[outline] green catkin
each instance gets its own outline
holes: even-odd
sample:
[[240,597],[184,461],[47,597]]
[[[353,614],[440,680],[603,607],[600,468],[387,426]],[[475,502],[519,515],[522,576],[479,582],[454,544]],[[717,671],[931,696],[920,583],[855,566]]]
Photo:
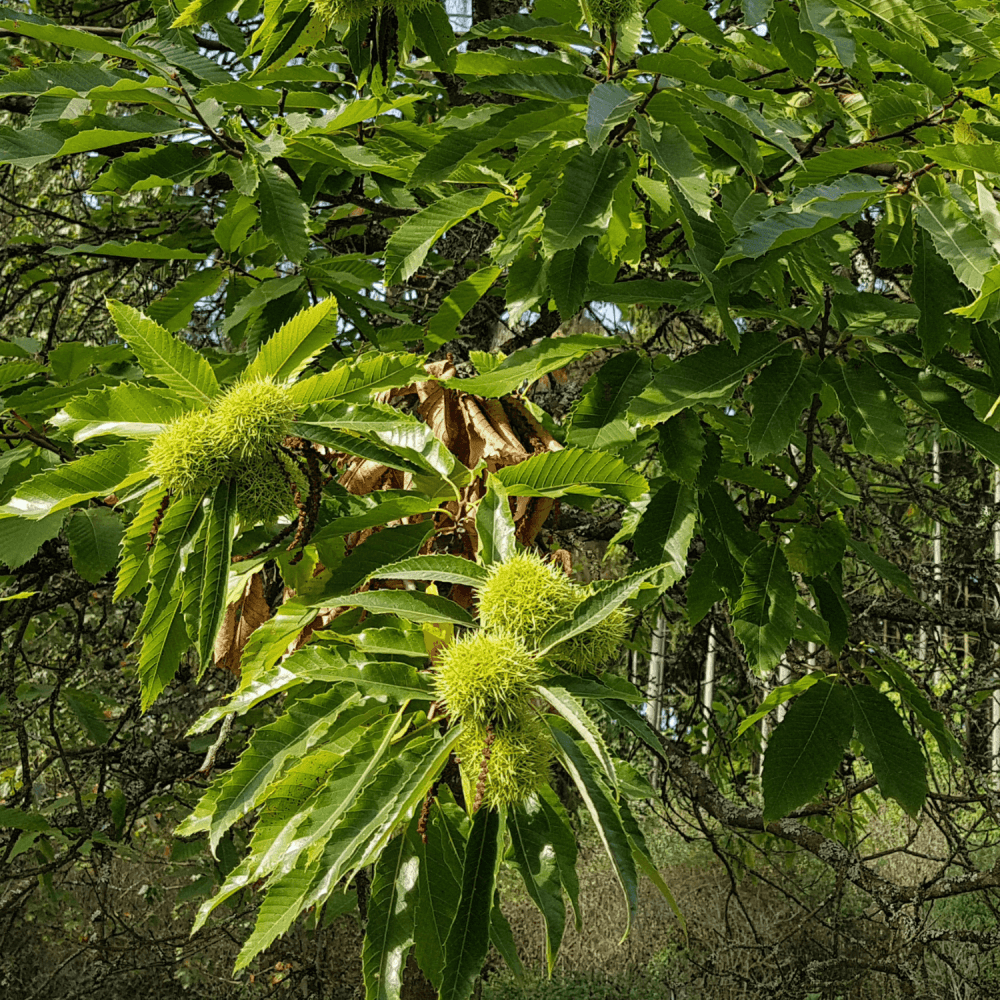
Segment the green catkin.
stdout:
[[180,496],[195,493],[202,493],[214,487],[229,474],[230,460],[228,452],[220,437],[212,411],[201,410],[187,413],[168,424],[153,441],[147,454],[147,462],[150,472],[159,479],[164,489]]
[[[492,807],[510,806],[525,801],[548,783],[553,750],[550,736],[544,722],[532,713],[523,717],[512,725],[494,728],[483,790],[483,803]],[[484,752],[488,737],[488,729],[472,723],[459,739],[456,750],[467,786],[477,788],[481,775]]]
[[519,637],[529,648],[534,647],[553,624],[568,617],[581,598],[582,590],[568,579],[560,568],[544,562],[539,556],[531,552],[521,552],[506,562],[491,567],[489,577],[479,594],[480,624],[487,629],[510,632]]
[[534,686],[542,677],[541,671],[525,645],[513,634],[480,630],[454,642],[443,650],[437,658],[436,694],[451,716],[483,726],[510,724],[523,717],[529,709]]

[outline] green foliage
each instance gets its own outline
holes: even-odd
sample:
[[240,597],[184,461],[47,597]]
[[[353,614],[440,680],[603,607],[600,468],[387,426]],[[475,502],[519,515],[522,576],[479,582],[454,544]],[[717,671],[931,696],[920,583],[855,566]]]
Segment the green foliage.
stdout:
[[[550,0],[457,30],[442,5],[421,0],[137,3],[93,25],[94,12],[0,8],[0,170],[24,204],[5,196],[0,328],[0,586],[0,627],[32,643],[34,596],[68,608],[119,564],[114,596],[137,646],[124,656],[146,711],[216,662],[240,670],[235,691],[194,725],[199,739],[231,713],[247,729],[239,761],[220,768],[183,829],[235,853],[230,834],[253,813],[253,832],[198,921],[260,881],[266,893],[238,964],[248,965],[304,913],[338,905],[360,870],[375,866],[362,971],[368,997],[397,997],[410,947],[442,997],[468,997],[491,942],[514,955],[496,899],[498,871],[510,864],[543,917],[551,971],[577,891],[575,830],[555,791],[566,777],[608,857],[632,921],[642,870],[665,892],[627,801],[651,792],[616,754],[667,752],[632,706],[642,698],[614,672],[625,647],[643,648],[661,614],[669,626],[675,750],[706,733],[690,671],[712,637],[721,658],[705,771],[673,767],[670,784],[740,836],[760,829],[751,751],[763,750],[763,818],[777,837],[789,812],[817,805],[815,835],[850,841],[836,784],[848,746],[885,796],[915,817],[927,801],[927,738],[952,768],[973,767],[952,731],[976,731],[974,695],[948,708],[938,673],[860,641],[873,620],[900,624],[900,643],[917,642],[931,524],[964,538],[963,566],[988,551],[988,509],[1000,445],[993,402],[1000,397],[1000,238],[995,3],[723,3]],[[608,579],[582,586],[534,552],[570,548],[577,562],[595,541],[608,550]],[[0,711],[16,725],[20,758],[34,708],[17,672],[45,656],[13,658]],[[82,739],[112,744],[115,730],[85,693],[68,686],[64,705]],[[942,439],[965,464],[936,482],[924,458]],[[38,833],[24,776],[8,778],[24,833]],[[763,745],[754,726],[778,706],[788,710]],[[97,756],[85,746],[57,754],[69,771]],[[961,581],[987,600],[986,566]],[[57,802],[83,795],[71,772]],[[969,611],[961,627],[989,636]],[[985,777],[962,775],[963,795]],[[949,509],[943,491],[967,489]]]

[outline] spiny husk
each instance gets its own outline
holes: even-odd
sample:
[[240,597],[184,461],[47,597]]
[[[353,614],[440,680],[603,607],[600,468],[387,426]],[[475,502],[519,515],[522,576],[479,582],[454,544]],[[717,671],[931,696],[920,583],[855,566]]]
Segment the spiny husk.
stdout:
[[[533,713],[513,725],[494,729],[483,789],[483,803],[491,807],[509,806],[525,801],[548,783],[553,752],[552,741],[545,723]],[[487,728],[472,725],[460,737],[456,748],[466,784],[477,789],[482,771],[484,752],[488,737]]]
[[147,462],[150,472],[159,478],[164,489],[181,496],[193,493],[202,493],[215,486],[229,473],[230,461],[228,452],[220,438],[213,414],[206,410],[188,412],[168,424],[153,441],[147,454]]
[[317,15],[328,24],[332,24],[368,20],[371,16],[389,8],[401,13],[407,13],[418,8],[430,6],[436,0],[362,0],[313,0],[313,8]]
[[295,407],[289,388],[268,379],[256,379],[238,382],[219,398],[213,408],[216,429],[223,445],[235,458],[266,454],[268,449],[282,440],[288,432],[295,413]]
[[595,25],[610,27],[615,27],[627,21],[641,9],[640,3],[636,0],[589,0],[590,11]]
[[601,670],[620,656],[628,636],[632,615],[626,608],[618,607],[605,619],[587,631],[566,641],[549,654],[549,658],[568,671],[581,674]]
[[285,455],[277,452],[252,456],[236,465],[237,491],[237,511],[240,522],[245,527],[261,522],[271,524],[282,516],[293,517],[298,514],[291,482],[298,486],[301,498],[305,500],[308,490],[307,481],[298,466]]
[[436,695],[452,716],[484,726],[510,723],[523,716],[529,707],[535,684],[541,679],[541,671],[525,645],[513,634],[480,630],[449,645],[437,657]]
[[569,616],[581,598],[582,589],[571,582],[560,568],[544,562],[539,556],[531,552],[521,552],[505,562],[491,567],[489,577],[479,594],[480,622],[484,628],[506,631],[520,637],[529,648],[534,647],[553,624]]

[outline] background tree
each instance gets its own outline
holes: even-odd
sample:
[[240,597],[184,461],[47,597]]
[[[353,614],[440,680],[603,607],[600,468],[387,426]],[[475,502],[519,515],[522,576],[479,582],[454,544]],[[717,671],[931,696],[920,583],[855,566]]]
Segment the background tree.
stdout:
[[[809,930],[810,949],[776,960],[772,939],[746,916],[761,963],[691,957],[719,988],[932,990],[950,977],[972,990],[988,972],[996,931],[940,925],[950,901],[966,897],[996,918],[995,504],[998,262],[995,11],[945,3],[656,3],[651,6],[540,0],[529,9],[474,3],[470,28],[459,36],[442,6],[195,2],[0,12],[4,246],[0,557],[5,561],[2,668],[10,760],[4,775],[8,929],[38,883],[89,856],[100,870],[165,794],[185,836],[207,840],[200,927],[221,903],[233,904],[243,968],[298,920],[358,906],[367,925],[362,973],[369,996],[396,996],[409,949],[441,997],[469,996],[491,943],[515,969],[519,958],[495,891],[499,864],[511,867],[544,917],[550,969],[577,889],[571,807],[589,822],[621,885],[628,929],[643,871],[668,895],[645,835],[661,821],[710,844],[737,884],[742,871],[779,883]],[[486,615],[488,586],[528,550],[578,553],[612,542],[620,577],[581,588],[543,570],[541,617],[498,639],[516,615]],[[491,640],[510,651],[511,665],[489,689],[448,682],[461,651]],[[614,666],[626,635],[640,652],[658,623],[653,717]],[[714,642],[715,695],[703,712],[702,666]],[[911,852],[925,867],[886,866]]]

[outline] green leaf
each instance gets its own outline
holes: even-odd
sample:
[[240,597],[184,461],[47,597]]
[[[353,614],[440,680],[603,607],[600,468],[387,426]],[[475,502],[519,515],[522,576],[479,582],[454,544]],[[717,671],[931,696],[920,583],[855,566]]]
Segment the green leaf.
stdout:
[[98,745],[104,745],[110,737],[110,731],[104,720],[104,707],[102,701],[92,692],[62,687],[61,692],[67,703],[89,738]]
[[501,272],[501,268],[491,265],[480,269],[455,286],[442,302],[436,314],[432,317],[428,326],[428,335],[424,343],[427,350],[443,345],[454,337],[461,321],[492,286]]
[[38,520],[98,496],[107,496],[119,489],[124,489],[149,477],[143,465],[148,444],[142,442],[124,442],[92,453],[63,465],[57,465],[37,474],[20,487],[12,498],[0,508],[0,517],[9,516]]
[[993,463],[1000,464],[1000,431],[981,422],[956,389],[939,376],[931,372],[912,368],[896,355],[887,352],[875,355],[872,360],[882,373],[902,392],[924,410],[935,415],[940,422],[970,444]]
[[612,358],[588,381],[578,401],[571,412],[566,431],[567,444],[594,449],[609,449],[621,446],[635,439],[635,432],[626,414],[631,401],[651,382],[650,363],[635,352],[626,352]]
[[[417,515],[433,512],[439,508],[441,502],[439,498],[427,498],[408,491],[399,491],[379,490],[369,496],[377,501],[370,509],[361,513],[337,518],[312,537],[314,543],[374,527]],[[309,433],[303,433],[303,437],[310,438]]]
[[[925,54],[922,42],[915,45],[891,37],[886,33],[861,27],[856,22],[851,29],[856,40],[862,43],[872,51],[879,52],[892,62],[908,71],[913,79],[929,87],[939,100],[944,101],[951,93],[954,88],[953,76],[937,68]],[[934,147],[923,152],[939,162],[944,162],[933,155]]]
[[165,602],[148,624],[139,657],[138,672],[141,688],[141,710],[146,713],[173,678],[190,643],[185,627],[182,610],[182,599],[179,595]]
[[834,585],[823,579],[815,579],[811,581],[811,586],[816,599],[818,609],[829,629],[829,638],[826,644],[834,657],[839,657],[848,638],[851,612],[841,592],[842,588]]
[[838,517],[832,517],[815,526],[804,522],[796,524],[791,538],[785,548],[786,557],[792,570],[809,577],[817,577],[832,571],[841,558],[845,549],[848,533],[843,520]]
[[910,284],[910,294],[920,311],[917,333],[926,359],[934,358],[948,343],[958,322],[950,313],[954,310],[960,310],[968,301],[968,297],[948,263],[935,251],[931,239],[925,230],[919,230],[913,246],[913,277]]
[[461,894],[458,907],[445,944],[445,958],[439,1000],[468,1000],[487,954],[490,940],[489,926],[499,860],[500,815],[494,809],[480,809],[474,816],[463,860]]
[[263,346],[245,371],[244,378],[251,379],[272,378],[278,382],[291,382],[318,355],[327,348],[336,335],[337,319],[336,299],[329,297],[300,312],[282,326]]
[[916,817],[923,806],[928,790],[925,762],[918,742],[906,728],[896,709],[887,697],[871,686],[855,685],[850,688],[853,705],[853,721],[866,756],[872,765],[883,797],[895,799],[909,815]]
[[[430,701],[434,699],[428,676],[409,664],[382,660],[371,662],[355,662],[344,658],[337,649],[311,644],[295,652],[289,659],[289,667],[303,680],[314,680],[331,684],[345,682],[352,685],[365,696],[384,698],[400,704],[410,701]],[[420,640],[420,658],[425,661],[427,656],[422,634],[416,633]],[[360,637],[361,633],[358,637],[358,648],[362,648]],[[408,650],[403,651],[411,655],[416,651]],[[415,633],[395,633],[399,635],[411,635]],[[389,632],[388,628],[374,631]]]
[[485,104],[482,114],[489,114],[488,120],[468,126],[465,122],[445,133],[444,138],[431,147],[416,165],[407,186],[414,189],[446,179],[464,164],[480,160],[493,149],[515,144],[518,138],[534,130],[556,124],[567,116],[567,109],[560,104],[554,106],[544,101],[529,100],[512,106],[502,107]]
[[585,131],[592,153],[603,144],[614,126],[627,121],[643,98],[642,93],[635,93],[618,84],[608,83],[600,83],[591,90],[588,100]]
[[940,0],[911,0],[907,3],[900,0],[864,0],[855,4],[892,29],[893,33],[904,38],[921,49],[926,45],[937,47],[941,38],[956,38],[984,56],[997,58],[997,51],[978,25],[952,6]]
[[962,211],[954,199],[935,195],[926,195],[918,198],[915,205],[915,217],[918,223],[930,236],[938,253],[948,262],[959,281],[974,292],[979,292],[986,276],[995,263],[991,246],[981,231]]
[[153,321],[162,325],[168,332],[175,333],[185,327],[190,322],[193,308],[200,300],[209,298],[217,291],[225,276],[223,270],[212,268],[206,268],[194,272],[178,283],[165,295],[148,306],[148,315]]
[[67,537],[74,568],[79,575],[89,582],[96,584],[116,565],[122,536],[121,518],[107,506],[72,512],[66,526]]
[[45,542],[59,535],[66,515],[64,511],[58,511],[41,518],[33,519],[12,516],[0,517],[0,564],[12,570],[20,568],[34,556]]
[[411,277],[423,263],[431,247],[453,226],[504,197],[502,193],[484,188],[473,188],[460,191],[437,201],[408,218],[391,236],[385,250],[385,280],[388,285],[404,282]]
[[564,170],[562,179],[545,214],[545,223],[542,233],[542,246],[545,256],[553,256],[561,250],[574,249],[589,235],[601,236],[609,222],[615,188],[628,172],[628,162],[619,149],[604,145],[592,154],[583,149],[570,159]]
[[523,964],[519,956],[512,929],[500,906],[499,890],[495,896],[494,904],[490,916],[490,942],[497,950],[518,982],[522,983],[525,977]]
[[150,579],[151,586],[143,612],[132,641],[143,635],[150,622],[160,617],[168,605],[181,596],[180,590],[176,585],[203,524],[203,496],[189,495],[172,499],[162,519],[153,551]]
[[742,591],[733,611],[733,628],[745,651],[750,665],[759,676],[764,676],[777,665],[795,631],[795,586],[781,545],[766,541],[760,543],[744,564],[744,577]]
[[474,588],[480,588],[489,577],[485,569],[465,558],[444,554],[431,554],[411,558],[383,566],[376,572],[372,574],[372,579],[387,579],[432,581],[454,584],[461,584]]
[[801,0],[799,21],[802,29],[810,32],[823,39],[835,53],[843,66],[849,68],[854,65],[856,54],[856,47],[854,39],[836,6],[826,0]]
[[420,358],[411,354],[387,354],[372,352],[339,363],[327,372],[301,380],[291,387],[290,393],[296,404],[302,407],[318,402],[338,400],[349,401],[363,401],[369,399],[372,394],[386,389],[408,385],[413,382],[426,379],[427,375]]
[[420,47],[429,55],[438,69],[447,73],[453,73],[455,68],[455,55],[450,50],[454,37],[454,29],[444,9],[439,5],[418,6],[409,12],[410,21]]
[[50,423],[71,432],[75,443],[106,435],[139,438],[153,437],[161,431],[164,425],[185,412],[185,404],[161,390],[127,382],[92,392],[67,402],[65,409],[56,414]]
[[197,567],[189,564],[189,569],[197,572],[197,576],[191,571],[186,582],[189,587],[193,585],[198,595],[199,611],[198,615],[197,644],[202,671],[212,662],[215,641],[226,611],[228,582],[233,538],[236,525],[236,509],[237,483],[235,479],[226,479],[219,484],[205,511],[205,526]]
[[547,263],[546,276],[557,310],[566,322],[578,313],[587,296],[591,261],[598,244],[598,237],[588,235],[577,247],[558,251]]
[[626,926],[623,938],[627,936],[638,911],[638,899],[637,878],[631,848],[617,809],[601,787],[587,759],[571,737],[550,720],[550,727],[560,760],[579,791],[611,863],[624,895],[626,907]]
[[671,180],[697,214],[709,220],[714,206],[710,193],[710,187],[705,168],[694,156],[688,142],[677,128],[669,124],[663,124],[655,131],[645,116],[636,119],[641,148],[652,156],[654,162]]
[[129,49],[113,42],[106,37],[91,33],[85,30],[60,25],[46,18],[37,16],[19,9],[0,7],[0,28],[14,34],[36,39],[73,50],[94,52],[131,61],[135,59],[135,54]]
[[814,43],[807,32],[801,30],[800,23],[787,0],[778,0],[773,6],[768,23],[770,37],[793,73],[800,78],[806,80],[811,78],[816,66],[816,51]]
[[694,532],[697,510],[694,491],[690,486],[671,480],[664,484],[653,496],[640,518],[633,535],[633,550],[641,565],[671,563],[673,580],[682,578],[686,569],[687,555]]
[[365,629],[365,630],[352,636],[356,649],[363,653],[370,654],[378,653],[414,657],[424,661],[428,656],[423,631],[408,631],[387,627]]
[[85,243],[76,244],[70,247],[52,247],[46,253],[55,256],[63,256],[79,254],[127,258],[139,260],[205,260],[208,255],[203,253],[196,253],[184,248],[172,248],[162,244],[134,241],[126,244],[110,241],[98,245]]
[[896,459],[903,454],[906,443],[906,433],[900,411],[889,393],[887,384],[866,360],[852,359],[842,363],[828,358],[821,368],[821,379],[834,388],[840,401],[842,410],[856,447],[861,451],[870,451],[885,458]]
[[823,681],[812,686],[794,702],[769,739],[763,766],[764,822],[781,819],[819,794],[834,774],[850,741],[854,726],[851,696],[847,689],[838,684]]
[[[710,13],[697,4],[683,0],[660,0],[657,4],[646,12],[652,29],[654,22],[654,13],[663,26],[657,37],[658,44],[662,46],[668,44],[672,36],[674,22],[682,25],[712,43],[731,48],[731,44]],[[750,18],[751,3],[744,3],[744,14],[748,24],[758,23]]]
[[444,966],[445,944],[461,899],[462,885],[459,876],[465,851],[466,834],[462,827],[468,823],[464,812],[455,803],[447,785],[441,785],[427,812],[426,838],[418,846],[420,862],[414,952],[419,966],[437,991],[441,989]]
[[564,367],[572,361],[586,356],[597,350],[613,348],[620,344],[620,339],[599,334],[582,333],[556,338],[547,338],[540,343],[513,353],[489,373],[462,380],[462,391],[486,397],[500,397],[508,394],[525,382],[534,382],[550,372]]
[[743,336],[740,352],[736,353],[729,344],[716,344],[705,347],[656,373],[650,386],[633,401],[629,409],[630,415],[645,426],[660,423],[695,404],[718,405],[728,402],[747,373],[755,369],[777,354],[787,352],[787,348],[769,334],[752,335]]
[[880,577],[899,589],[912,599],[916,599],[916,594],[912,583],[906,573],[877,553],[866,543],[858,539],[851,537],[847,541],[847,545],[876,571]]
[[764,456],[784,452],[798,427],[803,411],[809,407],[819,386],[815,365],[809,356],[798,354],[775,358],[754,380],[746,393],[753,409],[748,439],[748,447],[752,458],[757,461]]
[[262,231],[281,251],[287,258],[295,263],[300,263],[308,251],[310,243],[308,229],[309,215],[308,210],[291,180],[274,165],[270,164],[261,170],[258,192]]
[[506,488],[510,496],[593,496],[612,497],[626,501],[636,500],[647,492],[648,486],[645,479],[620,459],[605,452],[594,452],[579,448],[568,448],[558,451],[537,454],[517,464],[498,470],[494,475]]
[[746,258],[757,258],[770,251],[809,239],[860,213],[883,197],[883,189],[879,181],[865,175],[851,174],[825,184],[804,188],[786,203],[766,209],[758,216],[727,250],[720,265]]
[[699,418],[694,410],[684,410],[670,418],[658,428],[658,438],[660,463],[665,473],[672,476],[689,485],[696,484],[706,450],[706,442]]
[[948,728],[943,714],[932,708],[928,700],[916,685],[907,669],[888,656],[875,654],[875,660],[880,669],[877,675],[879,680],[887,680],[899,693],[916,714],[920,722],[933,736],[943,756],[948,760],[958,761],[962,759],[963,753],[961,745]]
[[[228,771],[218,784],[209,829],[211,846],[213,851],[224,833],[234,823],[261,802],[267,788],[278,775],[288,759],[301,756],[311,748],[336,737],[338,733],[357,727],[371,710],[359,707],[361,696],[346,686],[335,685],[321,693],[295,699],[278,720],[256,730],[235,767]],[[370,731],[371,740],[376,743],[383,739],[385,726],[381,724],[377,732]]]
[[595,592],[578,604],[571,619],[554,624],[541,638],[538,643],[539,654],[544,655],[560,644],[592,628],[606,618],[618,607],[633,596],[648,578],[661,570],[663,566],[656,566],[616,580],[603,582],[594,587]]
[[821,671],[814,671],[791,683],[772,688],[765,699],[760,704],[758,710],[745,718],[740,724],[736,732],[736,737],[740,736],[779,706],[807,690],[819,681],[825,679],[826,675]]
[[362,952],[362,970],[367,1000],[399,1000],[406,959],[414,939],[415,911],[417,903],[419,859],[409,834],[399,834],[383,850],[375,866],[368,904],[368,916]]
[[0,806],[0,828],[27,831],[47,831],[52,829],[47,820],[37,812],[27,812],[9,807]]
[[508,492],[502,482],[490,474],[487,478],[487,490],[479,504],[476,513],[476,528],[478,539],[478,554],[485,565],[489,566],[494,563],[507,561],[516,551],[515,530]]
[[542,916],[545,927],[547,974],[552,975],[565,929],[566,913],[556,857],[556,846],[551,835],[549,820],[541,801],[530,797],[525,803],[511,808],[507,815],[507,830],[511,844],[511,863],[521,877],[525,889]]
[[267,69],[280,67],[306,48],[320,39],[325,34],[326,26],[322,18],[315,15],[312,5],[304,0],[292,0],[292,2],[272,5],[264,22],[252,38],[246,54],[260,50],[261,54],[250,79],[260,75]]
[[593,754],[603,770],[607,782],[616,795],[619,793],[617,775],[611,756],[603,737],[586,711],[582,703],[573,693],[555,682],[547,685],[537,685],[538,692],[576,731]]
[[200,28],[204,24],[209,23],[229,13],[237,4],[236,0],[192,0],[184,6],[171,25],[172,28],[179,28],[188,27],[194,29]]
[[555,860],[560,880],[573,908],[576,928],[579,932],[582,928],[582,917],[579,898],[580,889],[576,866],[578,857],[576,833],[568,812],[551,786],[545,785],[539,790],[538,795],[542,810],[549,824],[549,833],[554,848]]
[[468,612],[452,601],[443,597],[418,591],[382,590],[355,594],[332,595],[325,592],[313,600],[314,607],[329,607],[346,606],[361,607],[373,613],[395,614],[412,622],[451,623],[470,627],[476,623]]
[[161,381],[180,396],[192,399],[204,407],[219,393],[219,385],[206,358],[134,308],[114,300],[108,300],[108,308],[119,334],[136,355],[146,374]]

